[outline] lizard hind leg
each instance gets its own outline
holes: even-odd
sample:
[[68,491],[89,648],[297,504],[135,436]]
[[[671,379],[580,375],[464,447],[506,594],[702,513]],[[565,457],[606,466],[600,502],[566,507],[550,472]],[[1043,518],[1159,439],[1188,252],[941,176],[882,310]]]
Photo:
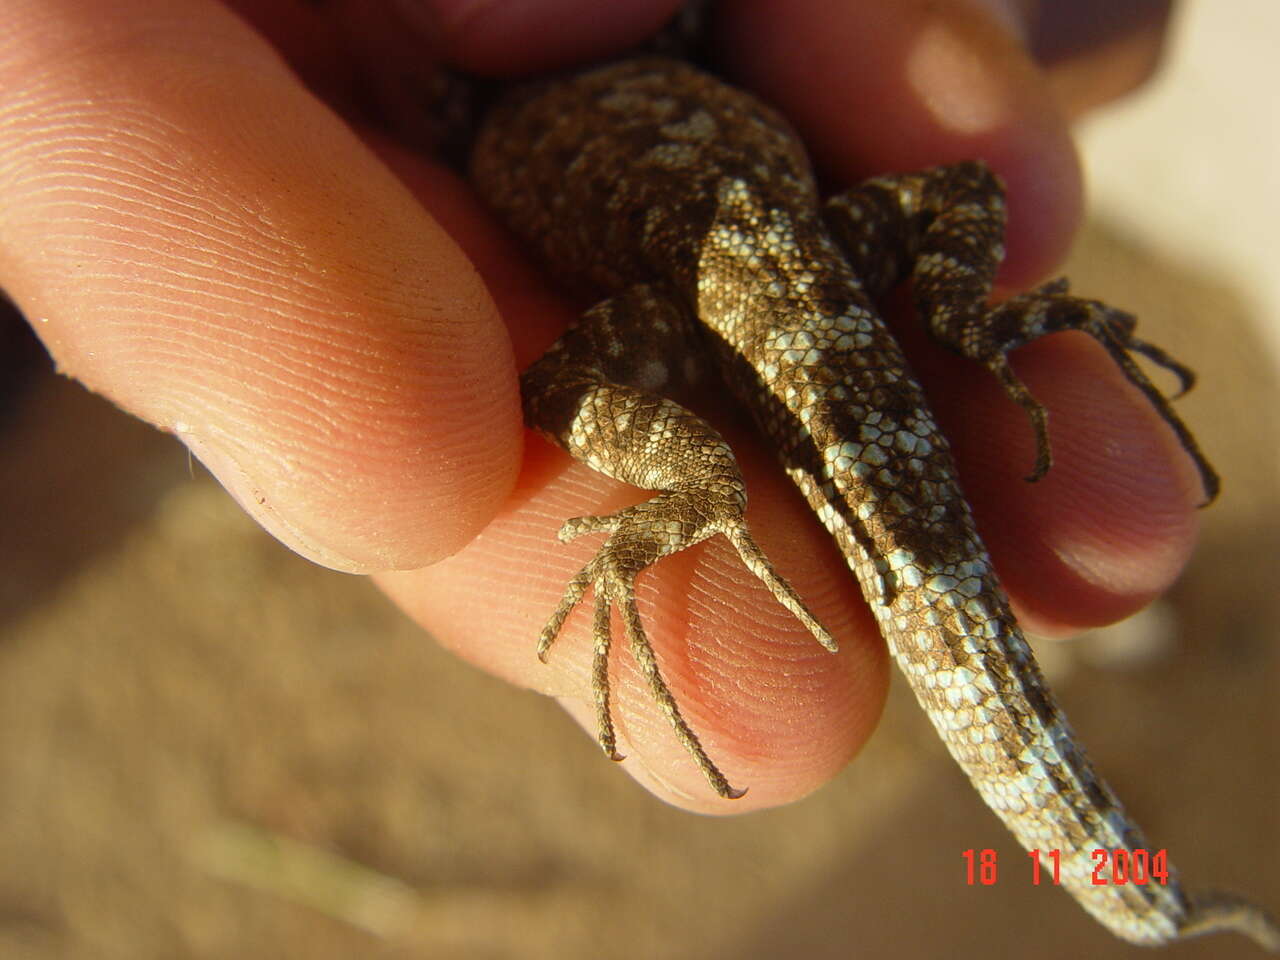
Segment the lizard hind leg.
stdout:
[[664,557],[718,534],[726,535],[747,567],[823,646],[835,650],[834,641],[753,541],[745,523],[746,492],[739,468],[727,443],[711,425],[662,393],[677,390],[691,378],[688,322],[670,300],[651,288],[637,285],[588,310],[521,378],[526,422],[581,461],[607,476],[658,493],[650,499],[607,515],[573,518],[557,534],[564,543],[587,533],[609,534],[596,555],[571,579],[539,638],[537,652],[544,660],[568,618],[590,588],[594,595],[592,686],[602,749],[618,760],[608,673],[611,611],[617,609],[635,659],[655,699],[679,739],[718,794],[727,798],[741,797],[710,758],[684,716],[662,673],[638,612],[634,587],[638,574]]
[[1179,378],[1178,396],[1194,384],[1193,373],[1161,349],[1134,336],[1135,317],[1096,301],[1073,296],[1063,278],[989,308],[987,304],[996,272],[1002,258],[1005,217],[1003,185],[983,163],[966,162],[915,173],[877,177],[829,199],[823,213],[832,235],[874,299],[900,280],[911,277],[916,308],[934,337],[960,354],[984,364],[997,378],[1008,396],[1028,413],[1037,437],[1037,458],[1029,480],[1042,478],[1052,463],[1045,410],[1012,371],[1006,355],[1017,347],[1050,333],[1073,330],[1089,334],[1105,348],[1128,381],[1140,390],[1171,429],[1197,467],[1208,502],[1213,500],[1219,488],[1218,476],[1169,402],[1132,358],[1141,354]]
[[945,325],[934,333],[962,354],[983,363],[996,376],[1008,396],[1028,412],[1037,436],[1037,461],[1028,481],[1040,480],[1052,463],[1045,410],[1013,372],[1006,358],[1009,350],[1049,333],[1072,330],[1088,333],[1105,349],[1124,375],[1147,399],[1172,430],[1199,471],[1208,502],[1213,500],[1219,491],[1219,479],[1188,428],[1172,408],[1170,402],[1132,358],[1133,352],[1174,373],[1180,384],[1174,399],[1187,391],[1195,383],[1194,373],[1160,348],[1134,336],[1135,317],[1103,303],[1070,295],[1064,277],[1009,299],[962,322]]

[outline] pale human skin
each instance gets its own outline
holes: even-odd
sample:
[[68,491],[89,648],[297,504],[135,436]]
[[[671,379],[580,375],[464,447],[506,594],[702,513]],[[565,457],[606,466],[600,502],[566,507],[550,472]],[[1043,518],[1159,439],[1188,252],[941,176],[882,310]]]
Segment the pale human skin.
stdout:
[[[389,90],[431,70],[427,49],[472,72],[515,75],[597,58],[652,33],[676,2],[411,2],[353,5],[340,25],[303,2],[0,0],[0,283],[31,321],[63,372],[185,442],[256,520],[298,553],[334,569],[367,574],[449,649],[509,681],[553,694],[591,731],[589,615],[572,619],[546,666],[533,653],[539,628],[596,541],[559,545],[553,535],[566,517],[606,512],[644,496],[594,474],[521,429],[516,379],[578,309],[548,287],[449,170],[360,121],[353,75],[379,68]],[[838,5],[743,0],[726,6],[717,41],[735,78],[778,105],[799,128],[831,183],[981,155],[1009,184],[1008,289],[1042,280],[1062,257],[1080,218],[1081,184],[1067,121],[1141,83],[1155,63],[1164,27],[1164,4],[1103,4],[1116,31],[1100,30],[1046,66],[1029,55],[1038,3],[874,0]],[[888,679],[884,646],[845,566],[760,443],[719,413],[747,477],[754,535],[842,644],[829,655],[714,541],[667,560],[640,579],[639,605],[673,691],[726,774],[750,793],[734,803],[715,798],[655,710],[624,649],[615,658],[615,694],[626,769],[658,796],[693,810],[735,812],[794,801],[835,775],[872,732]],[[1069,632],[1126,616],[1166,588],[1190,555],[1201,493],[1194,470],[1170,433],[1094,344],[1072,335],[1021,350],[1017,370],[1051,410],[1056,466],[1041,484],[1024,484],[1034,445],[1024,417],[980,371],[906,334],[950,436],[987,541],[1026,626],[1041,632]],[[1083,377],[1095,386],[1087,397],[1064,386]]]

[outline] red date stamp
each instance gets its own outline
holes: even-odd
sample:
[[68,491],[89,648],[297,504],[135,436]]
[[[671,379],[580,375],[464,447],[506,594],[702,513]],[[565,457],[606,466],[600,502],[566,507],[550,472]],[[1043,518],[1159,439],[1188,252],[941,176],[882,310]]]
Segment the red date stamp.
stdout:
[[[1150,851],[1141,848],[1108,850],[1101,848],[1090,851],[1094,864],[1090,880],[1094,886],[1167,885],[1170,875],[1167,850]],[[961,853],[965,863],[966,885],[992,886],[997,883],[999,876],[998,853],[990,848],[975,850],[971,848]],[[1060,885],[1061,855],[1059,849],[1026,851],[1031,862],[1030,879],[1032,885],[1039,885],[1044,882]]]

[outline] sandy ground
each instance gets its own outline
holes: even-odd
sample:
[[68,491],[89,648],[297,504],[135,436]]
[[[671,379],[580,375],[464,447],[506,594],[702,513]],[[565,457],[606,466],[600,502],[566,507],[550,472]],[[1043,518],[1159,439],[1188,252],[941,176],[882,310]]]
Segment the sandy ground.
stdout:
[[[367,582],[311,567],[255,528],[177,444],[51,375],[27,391],[0,446],[0,816],[0,957],[18,960],[266,957],[808,957],[1133,956],[1056,891],[1035,888],[1016,875],[989,889],[964,887],[960,851],[994,846],[1008,865],[1022,856],[954,768],[899,681],[879,732],[855,765],[818,794],[787,809],[722,821],[683,814],[652,799],[614,769],[552,702],[505,686],[452,659],[393,610]],[[1168,247],[1164,223],[1145,239],[1132,194],[1148,194],[1141,169],[1129,192],[1109,181],[1069,271],[1078,289],[1134,308],[1150,338],[1193,360],[1204,384],[1182,407],[1227,481],[1222,500],[1206,514],[1201,550],[1154,620],[1120,634],[1047,650],[1060,695],[1094,756],[1153,838],[1171,847],[1184,874],[1203,885],[1235,886],[1280,909],[1280,705],[1280,594],[1273,583],[1280,556],[1280,487],[1277,483],[1277,304],[1267,302],[1266,277],[1244,276],[1188,245]],[[1202,129],[1202,160],[1242,182],[1247,146]],[[1254,223],[1280,211],[1273,172],[1271,185],[1233,184]],[[1244,941],[1223,938],[1170,948],[1169,957],[1254,957]],[[1135,664],[1115,665],[1106,655],[1131,635],[1165,638]],[[1124,164],[1104,121],[1092,164]],[[1128,129],[1177,87],[1113,115]],[[1235,232],[1231,221],[1199,232],[1207,247]],[[1155,205],[1179,201],[1162,182]]]

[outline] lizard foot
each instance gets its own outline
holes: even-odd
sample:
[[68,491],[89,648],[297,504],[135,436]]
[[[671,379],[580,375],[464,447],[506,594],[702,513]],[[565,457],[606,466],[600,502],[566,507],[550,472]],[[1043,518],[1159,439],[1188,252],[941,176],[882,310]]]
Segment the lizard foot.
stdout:
[[634,658],[662,712],[715,791],[724,798],[737,799],[746,791],[734,788],[712,760],[685,719],[659,668],[652,646],[644,630],[636,603],[634,586],[637,573],[663,557],[722,532],[733,545],[749,570],[769,587],[774,596],[805,625],[825,648],[835,651],[835,641],[810,613],[789,583],[780,577],[747,532],[739,498],[727,498],[713,505],[704,492],[666,491],[650,500],[609,515],[570,519],[557,534],[564,543],[586,533],[607,532],[611,535],[599,551],[568,584],[562,598],[539,637],[537,652],[543,662],[571,612],[591,587],[594,593],[592,688],[597,717],[599,744],[610,759],[620,760],[612,716],[608,663],[612,639],[610,620],[612,608],[617,607]]
[[1194,373],[1158,347],[1134,336],[1135,317],[1099,302],[1069,295],[1066,278],[1061,278],[1002,302],[962,329],[957,345],[962,353],[984,363],[997,378],[1010,399],[1022,406],[1031,419],[1037,442],[1037,459],[1028,480],[1035,481],[1044,476],[1052,462],[1046,411],[1014,373],[1006,356],[1011,349],[1049,333],[1073,329],[1089,334],[1105,348],[1125,376],[1143,394],[1173,431],[1198,468],[1208,504],[1216,497],[1220,484],[1217,474],[1166,397],[1135,362],[1131,353],[1141,354],[1176,375],[1180,385],[1174,399],[1194,386]]

